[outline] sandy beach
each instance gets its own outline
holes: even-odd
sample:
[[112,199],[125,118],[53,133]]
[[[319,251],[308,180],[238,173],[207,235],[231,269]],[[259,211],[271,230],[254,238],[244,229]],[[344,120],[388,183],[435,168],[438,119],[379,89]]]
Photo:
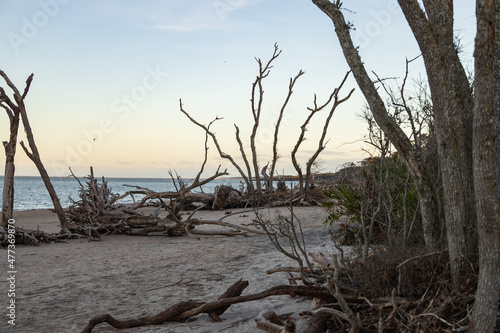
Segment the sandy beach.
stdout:
[[[127,319],[156,314],[181,301],[193,300],[210,301],[217,299],[229,286],[241,278],[249,281],[249,286],[242,294],[258,292],[273,286],[288,283],[283,273],[267,275],[266,270],[281,266],[295,265],[292,261],[274,249],[266,235],[254,235],[246,237],[205,236],[199,240],[186,236],[179,237],[107,235],[97,242],[91,242],[82,238],[63,243],[44,244],[37,247],[17,246],[16,251],[16,327],[7,324],[5,306],[0,324],[0,332],[80,332],[92,316],[108,313],[119,319]],[[275,296],[263,300],[233,305],[221,317],[224,322],[214,323],[205,313],[183,323],[166,323],[159,326],[149,326],[119,331],[124,332],[261,332],[255,328],[254,318],[264,309],[274,309],[278,314],[289,313],[298,313],[309,308],[310,300],[293,299],[288,296]],[[300,207],[293,210],[301,221],[309,251],[332,252],[329,231],[322,225],[327,213],[320,207]],[[15,212],[16,227],[55,232],[59,231],[57,219],[53,213],[47,210]],[[250,223],[254,213],[243,213],[228,218],[227,222],[239,224]],[[224,215],[224,211],[201,211],[196,215],[214,220]],[[96,326],[93,332],[118,332],[106,323]],[[3,249],[2,271],[7,274],[7,253]],[[4,291],[8,289],[7,281],[2,277],[0,286]],[[6,304],[7,292],[1,292],[2,304]],[[275,210],[265,212],[274,216]],[[281,208],[285,215],[288,210]]]

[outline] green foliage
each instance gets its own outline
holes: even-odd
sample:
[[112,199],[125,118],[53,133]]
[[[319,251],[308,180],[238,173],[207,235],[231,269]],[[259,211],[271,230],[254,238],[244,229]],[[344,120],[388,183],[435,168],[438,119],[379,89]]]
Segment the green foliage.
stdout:
[[[418,202],[418,195],[408,168],[402,161],[396,153],[383,158],[378,157],[366,159],[347,174],[336,184],[331,188],[324,191],[324,195],[328,199],[322,204],[329,212],[324,224],[335,228],[342,239],[352,243],[353,237],[361,240],[362,235],[366,235],[362,228],[372,227],[373,234],[377,236],[375,241],[381,241],[395,235],[402,235],[407,238],[412,234],[411,230],[420,224],[414,221],[419,219]],[[421,241],[417,238],[412,241]]]
[[339,183],[332,189],[326,189],[324,192],[325,197],[329,199],[321,204],[330,212],[325,221],[325,224],[330,226],[339,220],[342,215],[344,215],[348,217],[350,221],[360,222],[361,197],[361,193],[352,187],[348,187],[345,183]]

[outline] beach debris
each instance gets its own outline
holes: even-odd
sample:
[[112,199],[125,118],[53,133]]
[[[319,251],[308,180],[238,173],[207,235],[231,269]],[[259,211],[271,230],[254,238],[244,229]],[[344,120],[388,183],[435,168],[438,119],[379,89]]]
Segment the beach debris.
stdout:
[[[70,199],[72,204],[67,210],[70,233],[83,235],[92,239],[100,239],[100,236],[105,234],[150,235],[180,236],[187,235],[197,239],[202,235],[207,236],[221,235],[226,236],[247,236],[251,233],[262,235],[263,231],[224,221],[223,220],[236,214],[253,211],[251,209],[234,213],[229,213],[218,219],[212,220],[194,218],[194,214],[199,210],[211,206],[214,199],[213,195],[205,193],[194,193],[190,190],[201,186],[221,175],[226,173],[218,169],[214,176],[201,180],[197,177],[189,186],[177,175],[170,174],[174,182],[176,191],[156,192],[144,187],[127,185],[134,188],[122,195],[114,194],[109,187],[104,177],[99,183],[94,174],[92,166],[85,185],[71,172],[80,185],[79,200]],[[119,200],[127,196],[136,196],[143,195],[140,201],[132,205],[118,204]],[[197,230],[196,227],[202,225],[217,225],[231,230]],[[151,214],[145,214],[143,209],[150,206],[157,207]],[[186,215],[182,212],[188,205],[194,209]],[[161,216],[160,211],[162,207],[166,212],[166,216]]]
[[[109,314],[98,315],[90,319],[88,324],[82,331],[82,333],[90,333],[98,325],[102,323],[107,323],[112,327],[120,329],[138,327],[150,325],[160,325],[169,322],[182,322],[194,316],[204,313],[208,314],[213,321],[217,322],[222,320],[220,317],[231,305],[258,300],[272,296],[284,295],[322,298],[330,301],[332,297],[327,288],[318,286],[301,286],[281,285],[270,288],[260,292],[241,296],[245,288],[248,287],[248,282],[241,279],[232,285],[216,300],[211,302],[189,301],[180,302],[155,315],[147,316],[136,319],[119,320],[113,317]],[[293,319],[286,319],[284,323],[289,322],[289,327],[292,327]],[[317,333],[322,331],[316,330],[306,332]],[[297,333],[302,332],[306,331],[297,331]]]

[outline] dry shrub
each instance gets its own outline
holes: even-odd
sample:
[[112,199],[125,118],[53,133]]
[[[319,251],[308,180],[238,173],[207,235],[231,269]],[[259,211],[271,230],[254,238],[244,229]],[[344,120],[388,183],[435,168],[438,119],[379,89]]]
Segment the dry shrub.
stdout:
[[390,250],[385,249],[376,249],[372,252],[364,263],[360,261],[354,261],[346,266],[345,282],[354,286],[360,293],[366,297],[374,299],[391,295],[393,288],[400,296],[407,297],[420,297],[425,294],[434,293],[443,288],[447,289],[448,280],[448,257],[446,252],[426,256],[422,256],[421,249],[404,249]]
[[[360,304],[353,309],[361,316],[365,328],[374,329],[378,328],[380,318],[384,319],[384,332],[450,332],[454,330],[461,331],[469,325],[469,313],[474,301],[474,293],[477,281],[477,264],[477,260],[472,260],[469,266],[469,272],[459,291],[452,291],[449,276],[449,260],[447,252],[425,253],[422,248],[412,248],[402,246],[393,249],[381,248],[374,250],[364,263],[356,260],[344,264],[344,270],[341,275],[341,282],[350,287],[356,289],[359,294],[374,303],[381,304],[390,300],[393,289],[399,298],[397,312],[390,314],[393,310],[391,306],[382,308]],[[500,333],[500,322],[495,331]],[[336,329],[330,332],[341,332]]]

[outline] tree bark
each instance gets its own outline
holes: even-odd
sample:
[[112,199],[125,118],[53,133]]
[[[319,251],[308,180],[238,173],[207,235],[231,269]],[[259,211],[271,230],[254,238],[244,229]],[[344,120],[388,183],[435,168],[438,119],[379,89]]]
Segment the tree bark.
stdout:
[[500,157],[495,152],[495,140],[500,135],[496,122],[498,110],[494,108],[494,96],[499,94],[498,86],[495,82],[495,73],[498,69],[494,70],[496,56],[495,51],[495,37],[498,41],[499,31],[495,28],[500,0],[489,0],[487,1],[477,1],[476,9],[477,21],[477,31],[475,47],[475,96],[473,132],[474,179],[479,241],[479,269],[478,284],[472,322],[473,332],[494,332],[496,324],[500,289],[500,197],[495,189],[500,181],[496,174]]

